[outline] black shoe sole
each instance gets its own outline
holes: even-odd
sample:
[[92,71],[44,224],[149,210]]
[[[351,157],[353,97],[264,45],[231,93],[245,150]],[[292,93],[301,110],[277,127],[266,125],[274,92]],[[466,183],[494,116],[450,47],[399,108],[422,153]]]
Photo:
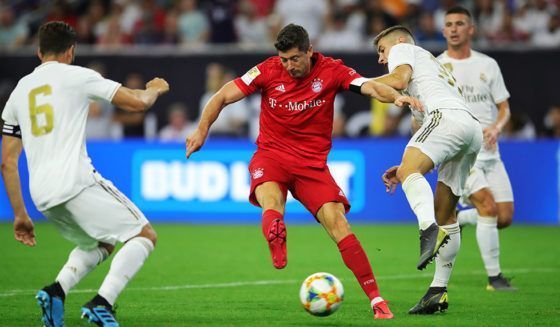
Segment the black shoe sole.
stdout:
[[445,312],[448,308],[448,303],[446,302],[442,302],[444,303],[439,303],[432,305],[427,306],[416,312],[409,311],[409,314],[423,315],[428,314],[433,314],[437,312]]

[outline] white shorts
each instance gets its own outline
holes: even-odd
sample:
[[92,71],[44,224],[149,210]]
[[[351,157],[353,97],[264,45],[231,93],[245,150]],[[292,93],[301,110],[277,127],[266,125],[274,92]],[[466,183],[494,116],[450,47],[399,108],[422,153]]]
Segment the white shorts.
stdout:
[[438,176],[438,181],[450,187],[453,193],[458,196],[462,195],[464,185],[471,169],[475,163],[477,155],[481,147],[483,138],[482,129],[478,121],[465,110],[444,109],[432,111],[422,126],[413,136],[406,147],[416,147],[433,161],[435,168],[439,165]]
[[139,234],[148,221],[140,210],[108,180],[104,179],[99,174],[95,174],[96,183],[86,188],[73,198],[63,203],[48,209],[42,212],[55,226],[65,238],[74,243],[79,247],[85,250],[90,250],[98,246],[99,242],[114,245],[118,242],[124,242]]
[[484,188],[488,188],[492,193],[496,203],[507,202],[513,202],[514,200],[512,188],[507,172],[503,163],[499,158],[495,160],[477,160],[467,179],[464,189],[464,195],[461,200],[462,204],[471,205],[468,197]]

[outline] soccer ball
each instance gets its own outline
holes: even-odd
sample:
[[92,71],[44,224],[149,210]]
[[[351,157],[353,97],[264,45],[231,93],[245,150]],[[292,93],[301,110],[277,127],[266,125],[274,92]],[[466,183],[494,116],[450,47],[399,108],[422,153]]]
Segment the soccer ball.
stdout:
[[344,290],[341,282],[334,275],[324,272],[320,272],[311,275],[304,280],[300,290],[300,300],[305,309],[311,314],[317,316],[327,316],[335,312],[339,308],[342,303],[344,295]]

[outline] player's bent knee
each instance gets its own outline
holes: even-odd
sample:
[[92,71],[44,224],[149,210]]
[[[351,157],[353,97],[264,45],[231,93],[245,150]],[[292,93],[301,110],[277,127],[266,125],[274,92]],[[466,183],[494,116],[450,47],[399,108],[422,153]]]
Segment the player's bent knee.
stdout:
[[487,197],[476,207],[479,212],[481,216],[490,217],[495,217],[498,215],[498,211],[497,206],[493,199],[488,197]]
[[100,241],[99,246],[100,247],[106,249],[108,253],[108,255],[111,255],[113,252],[115,248],[115,246],[107,243],[101,243]]
[[149,223],[142,228],[142,231],[135,237],[143,237],[149,239],[152,243],[155,248],[157,241],[157,233]]

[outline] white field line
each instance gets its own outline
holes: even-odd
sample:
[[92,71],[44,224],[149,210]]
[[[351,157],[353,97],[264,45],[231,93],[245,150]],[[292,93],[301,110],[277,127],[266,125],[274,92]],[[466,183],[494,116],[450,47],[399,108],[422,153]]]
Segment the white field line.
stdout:
[[[301,280],[270,280],[248,281],[231,282],[227,283],[203,284],[192,284],[176,285],[153,287],[134,287],[125,289],[127,292],[134,291],[170,291],[188,289],[226,288],[230,287],[253,286],[261,286],[291,284],[298,284]],[[520,268],[518,269],[505,269],[503,272],[509,275],[514,274],[545,273],[553,273],[560,272],[560,268]],[[430,277],[434,274],[430,272],[422,272],[415,274],[406,274],[383,276],[376,278],[381,281],[388,280],[404,280],[421,279]],[[10,290],[0,291],[0,297],[8,297],[22,295],[34,295],[38,290],[17,290]],[[470,272],[458,272],[452,274],[455,276],[476,276],[485,275],[485,271],[472,271]],[[69,292],[72,293],[94,293],[98,289],[76,289]]]

